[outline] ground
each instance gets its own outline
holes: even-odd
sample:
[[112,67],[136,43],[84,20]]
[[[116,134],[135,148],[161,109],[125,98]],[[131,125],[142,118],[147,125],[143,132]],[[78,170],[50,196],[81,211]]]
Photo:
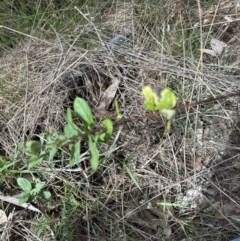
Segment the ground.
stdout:
[[[239,1],[152,1],[90,1],[86,2],[76,1],[39,1],[37,5],[31,1],[22,5],[13,2],[8,15],[2,15],[0,71],[0,176],[0,202],[3,215],[0,228],[0,240],[70,240],[78,241],[93,240],[226,240],[230,240],[240,236],[240,206],[239,154],[240,138],[239,95],[233,95],[239,91]],[[26,142],[41,140],[44,146],[54,136],[63,134],[67,123],[67,108],[73,109],[73,101],[78,96],[86,100],[92,111],[97,131],[105,118],[110,118],[114,125],[112,137],[107,142],[98,144],[100,159],[98,170],[94,171],[90,164],[91,155],[86,136],[80,135],[80,157],[73,167],[69,165],[72,155],[68,145],[59,148],[52,159],[47,155],[29,168],[29,156],[26,150]],[[143,105],[142,87],[149,85],[159,94],[164,87],[170,88],[178,98],[177,109],[170,132],[166,128],[166,119],[159,114],[153,116]],[[44,190],[51,192],[51,198],[47,201],[39,197],[28,202],[31,206],[20,206],[17,197],[22,191],[17,181],[20,176],[35,185],[39,180],[44,183]],[[73,122],[83,129],[83,123],[73,114]],[[116,119],[116,98],[122,119]],[[210,101],[188,107],[188,103],[194,103],[205,99]],[[8,3],[3,1],[1,9],[9,9]],[[18,18],[23,20],[19,26]]]

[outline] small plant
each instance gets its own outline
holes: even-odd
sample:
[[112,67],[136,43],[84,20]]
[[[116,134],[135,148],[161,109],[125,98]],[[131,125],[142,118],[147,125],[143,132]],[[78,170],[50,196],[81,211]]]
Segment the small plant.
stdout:
[[161,114],[168,120],[167,125],[167,130],[170,130],[172,120],[175,114],[175,110],[173,109],[176,105],[177,101],[177,99],[175,95],[170,89],[166,88],[161,91],[160,95],[159,97],[158,93],[154,92],[150,86],[145,86],[142,91],[143,96],[144,94],[145,99],[144,104],[147,109],[153,111],[160,111]]
[[[80,145],[83,138],[87,141],[90,153],[90,163],[93,170],[97,170],[99,163],[99,151],[97,146],[98,142],[106,142],[111,137],[113,130],[113,122],[109,119],[103,119],[103,127],[96,127],[94,121],[92,113],[86,101],[78,97],[74,101],[74,111],[76,115],[81,121],[84,127],[80,127],[74,123],[72,116],[72,112],[70,108],[67,109],[67,114],[66,118],[68,122],[64,128],[64,134],[59,134],[56,130],[53,134],[48,132],[39,135],[40,139],[39,141],[29,141],[26,143],[25,154],[29,157],[28,162],[28,169],[32,168],[36,165],[42,163],[44,159],[47,159],[50,163],[58,151],[62,151],[62,156],[64,156],[63,149],[67,147],[70,153],[70,166],[73,166],[79,163],[80,159],[80,152],[81,150]],[[155,111],[159,110],[162,115],[168,120],[167,129],[170,130],[172,118],[174,117],[175,113],[174,107],[175,107],[177,100],[176,96],[170,89],[166,88],[160,93],[160,97],[148,86],[143,88],[142,92],[145,97],[144,105],[148,110]],[[118,119],[120,116],[118,106],[115,102]]]
[[19,186],[23,191],[18,197],[19,199],[19,204],[22,204],[28,201],[31,202],[37,202],[37,198],[41,198],[42,199],[47,200],[51,198],[51,194],[50,192],[43,189],[45,182],[41,182],[40,179],[37,178],[35,179],[33,184],[28,180],[25,178],[20,177],[20,178],[17,179],[17,182]]
[[[64,158],[64,148],[69,150],[70,154],[70,166],[73,166],[79,163],[81,148],[80,149],[81,140],[84,138],[88,144],[90,155],[90,163],[93,170],[97,170],[99,163],[99,157],[98,142],[106,142],[111,137],[113,130],[113,122],[109,119],[103,119],[103,127],[96,127],[94,121],[92,113],[89,106],[86,101],[78,97],[74,101],[74,112],[84,125],[80,128],[73,120],[71,108],[67,108],[67,116],[66,114],[67,123],[64,128],[64,134],[59,134],[56,130],[53,134],[48,132],[39,135],[40,140],[38,141],[32,140],[27,142],[25,148],[25,155],[29,157],[27,161],[29,170],[38,164],[42,164],[43,160],[47,160],[50,164],[56,154],[60,150]],[[160,93],[161,97],[160,97],[148,86],[144,87],[142,92],[145,97],[144,105],[148,110],[155,111],[159,110],[162,115],[168,120],[167,129],[170,130],[171,125],[171,121],[175,113],[174,107],[175,107],[177,100],[175,95],[171,90],[166,88]],[[51,197],[51,192],[43,190],[45,183],[40,181],[39,179],[35,179],[33,184],[25,178],[21,177],[17,179],[18,186],[24,191],[19,195],[20,203],[21,204],[27,201],[37,202],[37,198],[48,199]],[[138,188],[140,188],[131,173],[129,169],[127,169],[130,176]],[[118,106],[115,102],[118,119],[120,116]]]
[[90,153],[90,163],[93,170],[97,170],[99,163],[99,151],[97,146],[98,142],[105,142],[111,137],[113,130],[113,122],[109,119],[103,119],[103,127],[96,127],[94,122],[92,113],[86,101],[81,98],[77,97],[74,101],[74,111],[77,117],[81,120],[83,124],[82,128],[75,124],[72,117],[72,112],[70,108],[67,109],[67,115],[66,117],[68,122],[64,128],[64,134],[60,134],[56,131],[52,134],[48,132],[43,134],[39,135],[41,141],[29,141],[26,143],[25,154],[29,157],[28,162],[28,169],[32,168],[36,165],[42,163],[44,159],[51,162],[58,151],[60,150],[63,158],[64,154],[64,147],[68,149],[70,153],[70,166],[73,166],[79,163],[80,159],[80,150],[81,152],[80,143],[83,138],[87,141]]

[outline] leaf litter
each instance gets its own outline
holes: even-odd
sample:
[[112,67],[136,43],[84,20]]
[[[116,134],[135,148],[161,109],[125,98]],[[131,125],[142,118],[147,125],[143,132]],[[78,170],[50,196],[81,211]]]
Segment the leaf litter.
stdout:
[[[74,203],[76,199],[79,206],[77,214],[69,217],[81,225],[80,234],[89,238],[102,237],[106,240],[122,240],[122,234],[129,238],[159,240],[159,235],[163,239],[169,236],[172,239],[184,240],[187,235],[190,240],[200,240],[188,225],[183,228],[182,223],[191,225],[201,233],[212,235],[221,229],[220,238],[225,237],[225,233],[231,233],[228,237],[239,234],[236,223],[231,220],[239,221],[239,213],[233,211],[239,209],[239,149],[230,149],[239,145],[239,124],[236,107],[240,103],[237,97],[212,105],[212,111],[206,106],[183,111],[178,113],[173,124],[173,130],[171,134],[165,132],[165,124],[161,116],[123,126],[120,135],[113,140],[119,148],[106,158],[106,152],[112,143],[102,144],[99,155],[104,158],[98,172],[92,173],[89,167],[89,155],[79,163],[80,172],[69,171],[62,174],[67,181],[77,194],[68,203]],[[160,47],[153,38],[147,37],[147,32],[136,23],[133,24],[131,34],[123,41],[111,49],[100,47],[90,51],[71,47],[67,49],[65,59],[61,58],[62,50],[58,44],[49,45],[33,41],[30,45],[22,43],[12,51],[7,51],[1,60],[1,79],[9,80],[4,85],[6,96],[0,100],[3,111],[1,113],[1,145],[9,156],[13,155],[15,144],[32,138],[46,129],[51,130],[61,130],[65,122],[64,116],[67,107],[72,106],[72,101],[77,95],[86,99],[99,119],[103,118],[107,115],[114,119],[114,111],[109,110],[114,99],[118,94],[119,108],[125,118],[144,114],[143,99],[140,93],[142,87],[148,85],[158,88],[160,84],[158,78],[160,70],[166,77],[161,84],[175,89],[181,102],[188,102],[190,97],[193,101],[201,97],[232,93],[240,86],[236,75],[239,71],[238,50],[238,40],[233,40],[230,29],[234,22],[230,22],[230,27],[223,33],[221,40],[211,37],[218,46],[212,42],[205,48],[214,52],[209,56],[203,56],[204,74],[198,68],[198,59],[175,57],[169,53],[156,51]],[[114,20],[115,31],[124,34],[120,23],[131,24],[130,9],[142,15],[147,14],[147,9],[133,5],[125,9],[121,8],[114,14],[107,17]],[[49,183],[59,183],[59,178],[53,174],[47,163],[43,162],[42,166],[38,170]],[[235,10],[234,6],[225,1],[219,5],[216,23],[225,17],[224,9]],[[159,211],[156,205],[161,202],[173,203],[172,211]],[[53,160],[55,170],[69,169],[66,161]],[[215,23],[214,10],[203,12],[203,17]],[[123,164],[127,163],[134,176],[134,183],[124,171]],[[172,4],[170,16],[177,16],[178,11],[175,2],[169,1],[167,7]],[[5,194],[12,194],[7,184],[3,185]],[[105,227],[109,227],[111,223],[115,223],[114,230],[107,232]],[[79,186],[79,174],[85,180],[83,186]],[[213,33],[217,33],[217,25],[213,24]],[[93,26],[88,28],[89,34],[95,31]],[[188,205],[174,206],[174,203],[187,203]],[[23,236],[23,227],[16,224]],[[64,218],[66,209],[59,213]],[[21,75],[25,69],[29,76]],[[25,223],[26,228],[32,229],[31,225]],[[209,28],[204,26],[203,31],[208,32]],[[217,60],[222,65],[213,65]],[[197,75],[203,81],[196,81]],[[30,241],[34,239],[29,231]],[[206,218],[206,214],[210,215],[212,219]],[[100,44],[96,39],[95,46]],[[46,240],[43,233],[41,239]],[[201,96],[196,95],[200,90]],[[175,83],[182,83],[180,87]],[[160,226],[160,235],[157,231]],[[108,39],[114,39],[113,35]],[[219,150],[218,145],[222,146]]]

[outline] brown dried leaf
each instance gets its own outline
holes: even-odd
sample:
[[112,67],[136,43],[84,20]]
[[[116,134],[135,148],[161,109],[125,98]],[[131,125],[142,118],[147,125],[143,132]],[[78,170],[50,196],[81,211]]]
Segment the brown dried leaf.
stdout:
[[152,208],[148,209],[148,208],[136,211],[132,213],[131,212],[131,210],[127,210],[129,211],[127,212],[131,214],[128,217],[129,222],[130,221],[149,228],[153,229],[157,231],[160,228],[166,229],[166,233],[169,234],[171,229],[168,224],[169,220],[173,215],[174,217],[174,211],[172,207],[168,207],[164,208],[159,207],[157,208]]
[[211,39],[210,43],[212,50],[208,49],[203,49],[203,53],[209,54],[210,55],[214,57],[221,56],[224,50],[227,46],[224,42],[214,38],[212,39]]
[[118,78],[114,77],[113,78],[113,82],[105,91],[102,96],[99,104],[97,108],[95,109],[99,110],[103,110],[107,109],[113,100],[116,94],[120,81]]

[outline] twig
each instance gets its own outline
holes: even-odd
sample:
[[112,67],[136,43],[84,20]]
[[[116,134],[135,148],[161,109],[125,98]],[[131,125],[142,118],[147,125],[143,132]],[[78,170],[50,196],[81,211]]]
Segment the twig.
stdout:
[[3,28],[9,30],[9,31],[17,33],[30,38],[35,40],[51,45],[53,45],[56,44],[45,40],[40,39],[31,35],[21,32],[11,28],[7,27],[3,25],[0,25],[0,28]]
[[19,204],[19,199],[15,197],[7,196],[0,195],[0,200],[16,205],[24,208],[35,212],[42,213],[40,210],[29,203]]
[[[206,104],[219,100],[240,95],[240,90],[236,92],[231,94],[219,96],[215,98],[216,97],[211,97],[204,100],[203,100],[196,102],[179,105],[174,108],[176,111],[185,109],[191,107],[200,105],[205,104]],[[118,122],[114,124],[114,127],[117,127],[126,124],[126,123],[138,121],[151,118],[157,116],[162,113],[160,111],[156,111],[152,113],[151,113],[141,116],[139,116],[123,120],[123,121]]]

